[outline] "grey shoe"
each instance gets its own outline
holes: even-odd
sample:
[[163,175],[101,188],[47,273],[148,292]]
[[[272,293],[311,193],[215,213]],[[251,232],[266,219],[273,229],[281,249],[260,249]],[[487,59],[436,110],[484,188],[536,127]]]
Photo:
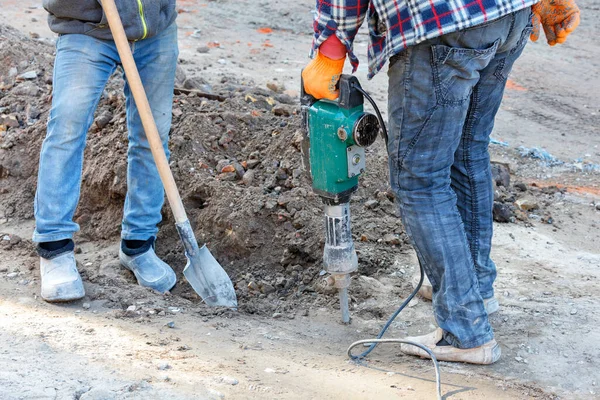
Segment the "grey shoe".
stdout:
[[[419,295],[425,299],[432,300],[432,286],[427,276],[424,276],[423,282],[418,292]],[[499,311],[499,303],[495,296],[487,299],[483,299],[485,309],[488,315],[490,315]],[[412,278],[412,283],[415,288],[418,284],[420,280],[420,273],[418,269],[417,272]]]
[[162,293],[169,291],[176,284],[176,277],[175,273],[170,266],[161,260],[155,253],[152,246],[145,253],[132,256],[126,255],[121,248],[119,252],[119,257],[121,265],[134,273],[139,284],[142,286],[150,288]]
[[[484,365],[488,365],[498,361],[501,355],[501,349],[497,342],[493,339],[479,347],[467,349],[461,349],[448,345],[438,345],[442,339],[443,333],[442,329],[438,328],[433,332],[426,335],[414,337],[406,337],[404,340],[418,343],[429,348],[436,357],[438,361],[459,362]],[[406,354],[413,355],[425,358],[430,358],[429,354],[423,350],[415,346],[402,343],[401,346],[401,351]]]
[[84,297],[85,293],[82,281],[77,269],[73,250],[62,254],[51,259],[40,257],[41,293],[41,297],[48,302],[64,302],[79,299]]

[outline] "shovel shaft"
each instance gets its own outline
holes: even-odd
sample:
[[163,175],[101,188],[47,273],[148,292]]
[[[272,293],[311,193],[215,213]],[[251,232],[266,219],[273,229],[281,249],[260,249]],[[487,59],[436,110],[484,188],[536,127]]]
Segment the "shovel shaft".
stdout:
[[160,136],[157,129],[145,91],[140,77],[118,12],[114,0],[102,0],[102,7],[105,14],[117,48],[125,74],[145,131],[157,169],[163,184],[176,223],[183,223],[188,219],[167,159]]

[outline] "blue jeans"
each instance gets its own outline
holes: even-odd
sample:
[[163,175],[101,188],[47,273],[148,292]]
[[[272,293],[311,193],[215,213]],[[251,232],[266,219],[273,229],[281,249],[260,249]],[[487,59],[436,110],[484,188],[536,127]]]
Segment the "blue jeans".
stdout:
[[[80,228],[72,219],[79,200],[83,157],[87,132],[93,122],[95,110],[108,80],[120,63],[120,59],[114,43],[79,34],[66,34],[58,37],[53,82],[53,99],[47,127],[47,134],[42,146],[39,164],[38,182],[34,208],[36,224],[33,241],[44,242],[70,239]],[[161,210],[164,200],[164,191],[129,86],[125,83],[128,137],[129,142],[128,151],[127,189],[122,226],[122,238],[129,240],[145,240],[157,234],[157,225],[161,220]],[[130,44],[166,153],[169,157],[168,142],[171,123],[173,92],[178,51],[176,23],[154,37]]]
[[528,8],[485,24],[429,40],[407,49],[390,60],[389,77],[389,115],[390,137],[388,147],[391,183],[396,194],[403,223],[433,288],[433,304],[436,321],[443,330],[446,341],[458,348],[476,348],[494,338],[482,300],[494,296],[493,285],[497,270],[490,256],[493,222],[493,190],[488,145],[496,114],[500,106],[508,74],[526,44],[531,31],[530,12]]

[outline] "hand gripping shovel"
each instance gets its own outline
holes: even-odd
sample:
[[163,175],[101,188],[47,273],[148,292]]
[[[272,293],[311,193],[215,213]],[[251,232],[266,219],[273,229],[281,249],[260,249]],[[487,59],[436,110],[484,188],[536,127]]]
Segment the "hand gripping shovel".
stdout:
[[161,179],[176,221],[176,226],[184,247],[187,260],[187,264],[184,270],[184,275],[193,288],[209,306],[237,307],[237,298],[231,281],[227,274],[205,246],[199,247],[188,219],[165,154],[163,147],[132,53],[120,18],[114,0],[102,0],[102,5],[111,31],[136,105]]

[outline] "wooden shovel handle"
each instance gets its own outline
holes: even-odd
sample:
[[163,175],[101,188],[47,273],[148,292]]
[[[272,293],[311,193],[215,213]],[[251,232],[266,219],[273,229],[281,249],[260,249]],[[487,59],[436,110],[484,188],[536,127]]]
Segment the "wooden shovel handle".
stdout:
[[102,0],[102,6],[118,51],[124,71],[148,140],[154,160],[165,190],[171,208],[177,224],[187,221],[187,216],[167,159],[151,110],[143,85],[140,77],[118,12],[114,0]]

